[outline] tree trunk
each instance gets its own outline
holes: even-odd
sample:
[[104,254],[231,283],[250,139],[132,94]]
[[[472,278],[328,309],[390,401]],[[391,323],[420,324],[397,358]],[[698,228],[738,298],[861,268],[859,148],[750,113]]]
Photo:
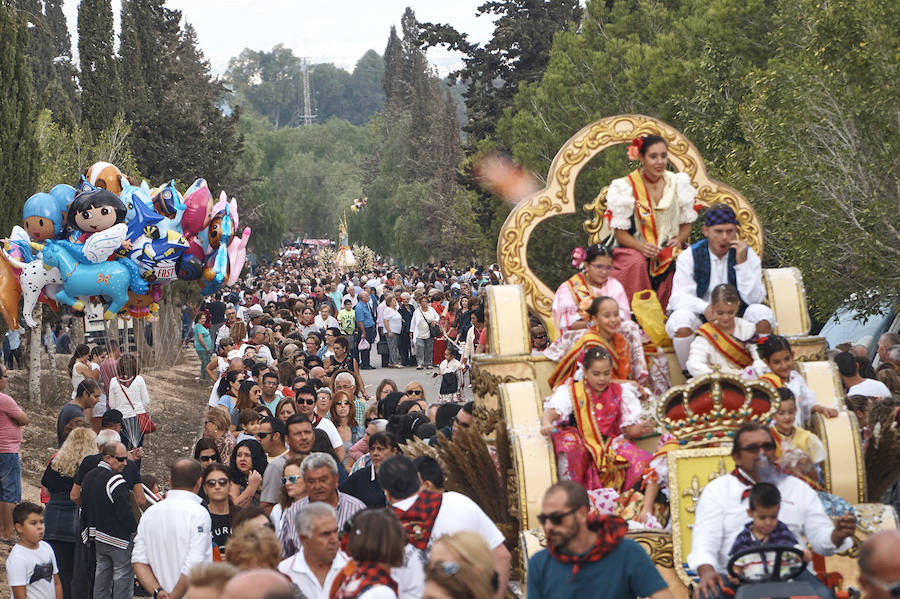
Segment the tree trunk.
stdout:
[[40,404],[42,400],[41,377],[41,337],[42,307],[39,303],[33,318],[37,321],[36,327],[29,329],[27,338],[28,350],[28,385],[30,401],[34,404]]
[[85,342],[84,317],[74,317],[72,320],[71,331],[72,347],[76,346]]

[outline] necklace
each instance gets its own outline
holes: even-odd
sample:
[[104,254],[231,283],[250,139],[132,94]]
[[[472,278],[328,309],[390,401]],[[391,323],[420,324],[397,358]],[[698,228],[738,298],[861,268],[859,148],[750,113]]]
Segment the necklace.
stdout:
[[662,176],[661,174],[659,177],[654,178],[642,170],[641,175],[647,182],[651,184],[655,184],[661,180]]

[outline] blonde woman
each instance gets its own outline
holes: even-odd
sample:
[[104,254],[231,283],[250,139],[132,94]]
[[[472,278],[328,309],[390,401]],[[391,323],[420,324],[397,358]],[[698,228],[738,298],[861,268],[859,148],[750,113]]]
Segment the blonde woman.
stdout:
[[79,508],[69,497],[74,483],[74,476],[84,457],[97,453],[96,433],[86,426],[73,428],[54,457],[50,461],[43,475],[41,483],[51,495],[44,514],[45,531],[44,538],[52,547],[56,556],[60,579],[64,590],[64,597],[70,597],[70,592],[74,566],[74,559],[76,544],[80,539]]
[[[493,569],[494,559],[491,550],[482,536],[474,532],[468,531],[461,531],[456,533],[442,536],[433,543],[429,556],[429,563],[457,564],[461,569],[465,569],[470,573],[465,578],[466,591],[459,595],[451,593],[451,597],[489,597],[496,593],[497,585],[497,574]],[[438,586],[444,587],[447,585],[439,584]],[[457,590],[444,588],[448,591]]]

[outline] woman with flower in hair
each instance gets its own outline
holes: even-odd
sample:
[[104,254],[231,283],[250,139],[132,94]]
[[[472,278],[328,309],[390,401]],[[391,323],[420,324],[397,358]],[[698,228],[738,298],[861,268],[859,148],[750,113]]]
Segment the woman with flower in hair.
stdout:
[[639,161],[641,165],[625,177],[613,180],[608,189],[606,201],[609,224],[613,232],[617,246],[613,257],[613,276],[621,282],[629,299],[638,291],[653,288],[656,292],[664,309],[671,293],[675,259],[689,241],[692,224],[698,216],[694,207],[696,191],[686,173],[676,173],[666,170],[668,159],[667,142],[660,136],[651,134],[633,139],[628,149],[628,159]]

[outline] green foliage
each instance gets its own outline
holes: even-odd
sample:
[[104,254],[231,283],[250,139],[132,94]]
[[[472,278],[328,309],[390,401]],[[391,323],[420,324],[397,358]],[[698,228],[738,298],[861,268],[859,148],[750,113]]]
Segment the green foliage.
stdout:
[[26,47],[28,43],[28,33],[25,16],[19,13],[5,0],[0,0],[0,199],[0,230],[7,232],[14,224],[20,224],[23,204],[37,189],[40,155],[35,139],[35,121],[36,112],[31,81],[31,73],[26,60]]
[[[242,106],[266,117],[276,128],[300,125],[303,112],[302,60],[282,44],[278,44],[269,52],[244,49],[239,56],[231,59],[226,74],[226,80],[235,94],[233,104]],[[384,94],[380,87],[384,64],[376,52],[369,50],[358,61],[352,74],[329,63],[308,65],[311,94],[311,110],[319,123],[335,118],[347,120],[356,125],[363,125],[384,102]]]
[[81,107],[82,120],[92,132],[100,131],[108,127],[120,109],[121,100],[119,71],[113,43],[113,15],[110,0],[82,0],[79,5],[78,20],[78,43],[80,67]]
[[[898,4],[885,0],[818,2],[811,0],[748,1],[706,0],[665,3],[643,0],[609,2],[589,0],[579,34],[567,31],[556,34],[547,69],[539,83],[524,83],[497,127],[498,142],[510,148],[517,161],[542,176],[562,144],[583,126],[599,118],[624,113],[643,113],[662,119],[683,131],[698,147],[716,177],[744,191],[759,213],[767,236],[766,263],[796,265],[804,272],[808,296],[818,316],[826,315],[854,292],[872,290],[857,296],[857,306],[864,307],[879,298],[897,299],[899,286],[895,265],[900,249],[896,220],[885,216],[898,213],[898,104],[896,31],[900,30]],[[613,149],[593,160],[581,173],[576,188],[577,214],[541,223],[529,246],[529,264],[550,284],[563,278],[566,251],[585,240],[580,207],[612,179],[623,175],[634,166],[625,161],[621,149]]]
[[117,165],[125,172],[138,176],[139,172],[131,152],[129,143],[130,127],[121,114],[115,117],[108,127],[94,136],[81,125],[75,125],[69,128],[52,121],[50,111],[45,109],[38,117],[37,124],[36,141],[42,157],[38,190],[48,191],[55,185],[61,183],[76,184],[79,176],[92,164],[98,161],[105,161]]
[[754,198],[767,200],[755,203],[767,227],[769,246],[784,263],[799,267],[805,275],[806,289],[819,316],[826,316],[853,292],[872,291],[857,294],[854,306],[865,309],[885,300],[896,303],[900,297],[900,274],[895,266],[900,258],[900,230],[898,223],[900,176],[900,137],[897,34],[900,29],[900,6],[889,0],[844,1],[819,3],[808,0],[782,0],[773,40],[778,50],[765,68],[753,74],[752,93],[741,115],[749,143],[749,167],[741,182]]
[[363,156],[370,150],[368,130],[334,118],[325,124],[294,128],[277,129],[261,116],[244,115],[238,127],[245,140],[246,153],[239,166],[239,176],[251,181],[247,191],[241,198],[241,221],[254,229],[250,242],[255,251],[262,253],[274,250],[289,231],[306,236],[336,239],[338,219],[362,193],[359,169]]

